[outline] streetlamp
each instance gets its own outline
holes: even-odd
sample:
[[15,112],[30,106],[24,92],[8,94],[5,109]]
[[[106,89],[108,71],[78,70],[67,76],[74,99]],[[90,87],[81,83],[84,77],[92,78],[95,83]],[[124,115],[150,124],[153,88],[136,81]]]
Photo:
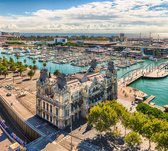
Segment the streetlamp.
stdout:
[[73,117],[71,112],[71,128],[70,127],[71,131],[71,151],[72,151],[73,147],[72,146],[72,122],[73,118],[72,117]]

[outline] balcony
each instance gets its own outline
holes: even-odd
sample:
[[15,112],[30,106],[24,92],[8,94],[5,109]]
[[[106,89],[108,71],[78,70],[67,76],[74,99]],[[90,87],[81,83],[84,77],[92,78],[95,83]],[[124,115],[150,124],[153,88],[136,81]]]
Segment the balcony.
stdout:
[[42,96],[38,94],[36,96],[41,99],[46,101],[54,105],[55,106],[62,107],[66,105],[67,105],[67,101],[62,103],[51,98],[46,95],[44,96]]
[[99,98],[92,100],[89,101],[87,106],[86,107],[87,109],[90,108],[90,107],[95,105],[98,104],[98,103],[103,101],[103,97],[101,98]]
[[70,117],[70,115],[63,116],[59,116],[54,114],[54,117],[56,117],[56,119],[61,120],[68,120]]

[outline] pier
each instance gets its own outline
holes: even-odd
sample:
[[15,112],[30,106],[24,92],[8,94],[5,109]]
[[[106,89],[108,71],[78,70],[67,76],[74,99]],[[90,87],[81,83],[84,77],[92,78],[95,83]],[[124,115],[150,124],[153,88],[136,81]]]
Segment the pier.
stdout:
[[148,97],[144,102],[144,103],[148,104],[156,97],[152,95],[153,96]]
[[141,68],[138,68],[130,71],[124,74],[121,78],[120,80],[119,78],[118,84],[122,86],[127,86],[134,82],[135,81],[142,77],[145,78],[163,78],[167,76],[168,76],[168,61],[163,63],[162,63],[159,65],[158,66],[154,66],[154,64],[150,63],[147,65]]

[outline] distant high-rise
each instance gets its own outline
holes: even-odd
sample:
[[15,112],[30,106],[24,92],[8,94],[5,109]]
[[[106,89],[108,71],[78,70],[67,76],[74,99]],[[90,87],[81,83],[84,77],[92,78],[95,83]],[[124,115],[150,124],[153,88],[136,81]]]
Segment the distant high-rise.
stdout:
[[63,44],[67,43],[67,38],[61,37],[57,37],[59,38],[54,38],[54,43],[58,43],[56,44],[60,43]]
[[122,43],[125,39],[125,37],[124,33],[120,33],[120,40]]

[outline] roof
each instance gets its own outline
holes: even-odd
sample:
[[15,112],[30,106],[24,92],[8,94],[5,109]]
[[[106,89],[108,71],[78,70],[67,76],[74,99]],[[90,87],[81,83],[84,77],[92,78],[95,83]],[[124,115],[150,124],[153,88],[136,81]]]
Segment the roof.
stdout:
[[87,75],[87,77],[91,82],[95,77],[99,80],[102,80],[103,78],[103,74],[97,73],[94,73]]
[[78,73],[74,75],[74,77],[80,80],[82,80],[82,79],[84,76],[84,74],[82,74]]
[[68,88],[70,88],[71,91],[75,91],[79,89],[80,89],[81,83],[78,79],[73,79],[75,80],[71,80],[67,82]]

